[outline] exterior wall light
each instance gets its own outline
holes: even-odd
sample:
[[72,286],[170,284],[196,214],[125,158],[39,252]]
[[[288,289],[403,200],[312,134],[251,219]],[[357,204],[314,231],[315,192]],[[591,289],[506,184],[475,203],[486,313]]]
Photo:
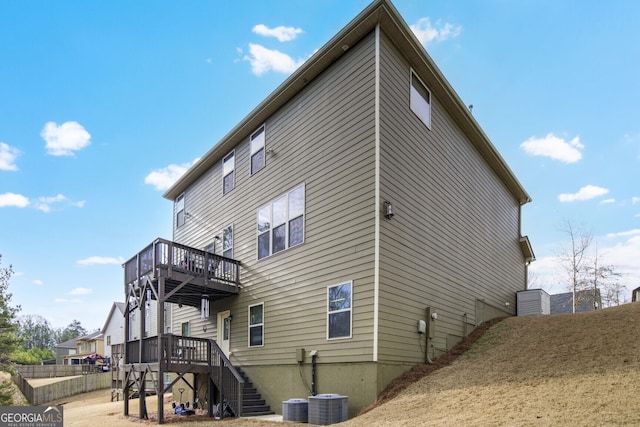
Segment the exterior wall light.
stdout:
[[385,201],[384,204],[384,216],[388,219],[390,220],[394,215],[392,203],[388,201]]

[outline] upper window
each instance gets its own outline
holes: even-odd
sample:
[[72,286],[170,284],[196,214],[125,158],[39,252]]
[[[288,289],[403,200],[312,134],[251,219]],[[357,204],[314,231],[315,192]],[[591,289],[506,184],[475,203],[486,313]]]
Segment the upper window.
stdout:
[[263,207],[258,210],[257,226],[258,230],[258,260],[304,242],[304,219],[305,197],[305,186],[301,185],[278,198],[269,204]]
[[411,75],[410,104],[411,109],[430,130],[431,128],[431,96],[430,92],[412,70]]
[[252,175],[262,169],[265,165],[265,129],[264,124],[260,129],[255,132],[251,137],[250,147],[251,153],[251,173]]
[[234,188],[235,184],[235,152],[231,152],[224,158],[223,163],[223,194],[226,194]]
[[233,225],[229,225],[224,229],[222,233],[223,236],[222,241],[222,256],[229,258],[233,258]]
[[249,306],[249,347],[262,346],[264,342],[264,302],[259,304]]
[[328,287],[327,298],[327,339],[346,338],[350,338],[352,329],[352,282],[347,282],[342,284]]
[[185,211],[184,194],[181,194],[175,201],[174,206],[175,214],[175,218],[176,228],[184,225],[185,221]]

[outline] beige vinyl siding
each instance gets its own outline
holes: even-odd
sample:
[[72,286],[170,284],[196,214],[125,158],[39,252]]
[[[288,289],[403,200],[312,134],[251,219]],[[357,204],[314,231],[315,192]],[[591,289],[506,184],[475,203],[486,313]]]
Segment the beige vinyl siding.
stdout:
[[[242,290],[239,296],[211,303],[211,317],[218,311],[230,309],[233,316],[230,343],[233,362],[244,366],[295,363],[295,349],[318,350],[318,363],[372,361],[375,186],[374,115],[374,38],[370,35],[307,85],[302,91],[265,122],[267,156],[265,168],[252,177],[250,173],[249,135],[235,147],[236,163],[236,187],[230,194],[222,196],[221,161],[185,191],[186,224],[173,232],[175,241],[203,248],[228,224],[234,223],[234,257],[242,262],[241,273]],[[257,239],[256,220],[257,210],[300,184],[305,184],[305,224],[304,243],[257,261]],[[327,287],[353,280],[353,338],[334,341],[326,340]],[[248,305],[264,302],[264,347],[248,348],[247,332]],[[188,319],[200,326],[199,310],[183,308],[174,310],[174,326]],[[211,327],[205,335],[215,338],[215,328]],[[201,328],[192,327],[193,335],[203,334]]]
[[[524,288],[524,264],[518,247],[519,227],[519,204],[432,93],[431,131],[411,111],[409,105],[410,66],[383,35],[381,42],[381,198],[393,202],[395,214],[392,220],[382,219],[381,226],[380,259],[379,360],[402,362],[424,359],[424,344],[416,329],[417,319],[425,319],[425,308],[429,306],[440,315],[436,321],[435,352],[429,350],[429,356],[441,354],[453,342],[464,334],[464,314],[469,322],[475,323],[475,299],[484,299],[487,304],[503,308],[509,301],[508,313],[515,308],[515,292]],[[421,76],[428,87],[430,76]]]

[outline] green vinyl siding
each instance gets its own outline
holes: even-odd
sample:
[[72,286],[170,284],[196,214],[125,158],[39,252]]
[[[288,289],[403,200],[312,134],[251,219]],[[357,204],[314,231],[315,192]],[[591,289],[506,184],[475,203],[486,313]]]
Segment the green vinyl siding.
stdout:
[[[343,57],[314,79],[297,95],[265,121],[268,151],[265,168],[253,177],[250,172],[251,163],[249,133],[235,148],[235,189],[222,197],[221,161],[215,165],[184,191],[189,200],[189,216],[184,226],[175,230],[174,240],[194,247],[206,247],[226,224],[234,223],[234,258],[242,262],[241,273],[242,291],[238,296],[212,303],[210,308],[212,318],[217,311],[230,309],[233,315],[230,344],[234,362],[244,366],[295,363],[295,348],[317,349],[323,363],[373,361],[373,283],[375,204],[374,49],[374,36],[370,34]],[[301,185],[305,185],[304,242],[261,259],[257,255],[257,210]],[[338,342],[327,340],[327,287],[348,281],[353,283],[352,336]],[[249,348],[247,323],[237,319],[247,319],[249,305],[264,303],[264,346]],[[174,313],[174,324],[191,318],[193,336],[203,335],[198,310],[183,308]],[[215,328],[213,324],[205,334],[214,336]]]
[[[475,299],[484,299],[487,303],[505,309],[505,315],[513,311],[516,291],[524,288],[524,265],[518,248],[519,228],[519,204],[458,125],[453,120],[437,97],[432,95],[432,121],[430,130],[410,111],[409,94],[411,67],[384,36],[381,43],[381,133],[381,197],[394,203],[394,219],[381,221],[380,263],[379,360],[403,362],[424,359],[424,339],[417,334],[416,321],[425,318],[425,307],[430,307],[439,314],[436,324],[436,333],[429,351],[431,357],[439,355],[447,349],[447,340],[464,335],[464,320],[477,324],[482,319],[475,319]],[[426,76],[420,76],[427,85],[433,80]]]

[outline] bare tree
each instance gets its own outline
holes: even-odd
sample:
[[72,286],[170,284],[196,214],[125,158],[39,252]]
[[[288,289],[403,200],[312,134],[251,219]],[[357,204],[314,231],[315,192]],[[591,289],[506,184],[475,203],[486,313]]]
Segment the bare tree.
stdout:
[[588,261],[587,254],[593,238],[591,232],[587,231],[583,225],[575,225],[571,220],[566,220],[560,229],[570,238],[570,247],[563,250],[559,256],[568,277],[569,283],[569,288],[572,292],[572,312],[576,313],[576,297],[579,291],[587,289],[589,281],[585,279],[586,268]]
[[620,283],[617,279],[621,277],[621,273],[616,271],[615,266],[608,264],[602,264],[602,255],[598,254],[597,243],[595,253],[589,264],[585,265],[585,278],[589,286],[593,290],[594,302],[599,291],[601,292],[600,296],[603,307],[610,307],[615,305],[619,305],[625,301],[624,294],[621,299],[621,293],[626,290],[626,286]]

